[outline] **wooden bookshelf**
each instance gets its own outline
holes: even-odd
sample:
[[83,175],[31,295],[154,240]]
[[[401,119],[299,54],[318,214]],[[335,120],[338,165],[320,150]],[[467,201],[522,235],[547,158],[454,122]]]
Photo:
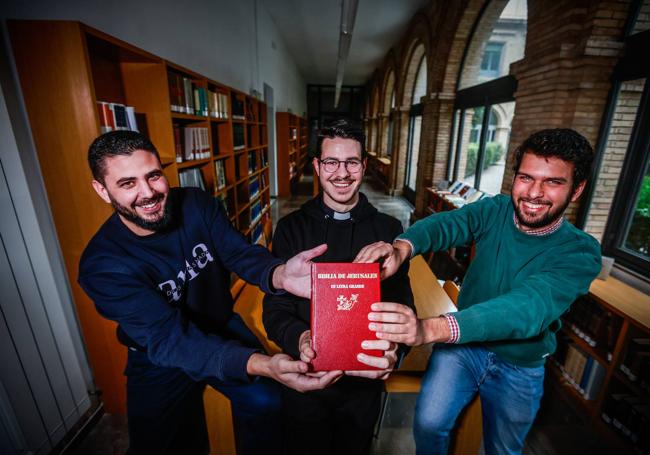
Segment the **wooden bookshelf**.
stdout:
[[[92,178],[86,159],[88,146],[102,132],[97,102],[118,103],[134,107],[140,131],[148,135],[158,149],[165,174],[171,186],[178,186],[181,178],[190,175],[197,178],[206,191],[223,200],[232,224],[251,241],[265,244],[271,233],[267,113],[263,102],[184,67],[177,65],[81,23],[69,21],[8,21],[9,34],[33,136],[90,363],[107,412],[125,413],[125,380],[123,373],[127,349],[116,341],[116,324],[101,317],[77,283],[79,259],[87,243],[113,211],[100,201],[90,185]],[[183,149],[186,141],[182,141],[180,154],[175,129],[201,128],[202,154],[193,156]],[[189,84],[190,96],[185,96],[183,83]],[[218,176],[217,165],[224,171]]]
[[276,112],[276,119],[277,166],[278,182],[278,196],[285,197],[289,197],[294,191],[295,186],[301,179],[305,165],[308,165],[309,160],[308,153],[308,142],[307,125],[306,120],[298,116],[288,112]]
[[[650,408],[650,366],[647,361],[639,366],[637,360],[638,352],[630,347],[639,339],[650,340],[650,297],[610,276],[605,280],[596,279],[592,282],[587,299],[598,311],[607,316],[606,324],[596,322],[597,331],[603,332],[606,339],[594,333],[594,324],[586,317],[568,319],[571,313],[565,317],[562,333],[581,351],[604,367],[604,378],[601,386],[591,401],[587,400],[576,388],[562,371],[562,359],[553,363],[557,373],[554,377],[570,399],[579,404],[594,425],[608,440],[628,453],[646,453],[649,449],[647,436],[643,430],[649,428],[650,420],[643,421],[639,413]],[[650,345],[644,352],[643,356],[650,358]],[[641,420],[646,426],[639,427]]]

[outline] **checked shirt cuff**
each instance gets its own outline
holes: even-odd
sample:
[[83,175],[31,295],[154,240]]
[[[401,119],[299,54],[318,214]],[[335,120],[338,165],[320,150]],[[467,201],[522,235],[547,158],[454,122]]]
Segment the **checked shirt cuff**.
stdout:
[[444,314],[443,316],[446,320],[450,330],[451,336],[446,342],[446,343],[456,344],[460,338],[460,330],[457,322],[455,317],[451,314]]

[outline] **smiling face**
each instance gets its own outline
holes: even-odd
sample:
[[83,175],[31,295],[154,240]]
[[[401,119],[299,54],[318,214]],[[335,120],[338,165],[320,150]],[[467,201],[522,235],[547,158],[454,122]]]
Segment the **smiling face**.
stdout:
[[137,235],[149,235],[167,226],[170,220],[170,211],[168,205],[169,185],[163,173],[159,160],[153,153],[142,150],[137,150],[129,155],[117,155],[105,158],[105,168],[104,183],[93,180],[93,187],[99,196],[106,202],[112,205],[126,226]]
[[569,203],[577,200],[584,189],[586,181],[582,182],[573,190],[573,164],[555,157],[542,157],[526,151],[523,156],[519,169],[515,175],[512,190],[511,198],[520,227],[524,231],[542,228],[550,225],[562,216]]
[[[364,176],[367,160],[361,158],[362,152],[361,144],[353,139],[336,137],[323,139],[320,160],[334,159],[341,162],[337,170],[331,173],[327,172],[316,157],[312,162],[323,192],[323,200],[326,205],[337,212],[346,212],[352,209],[358,202],[358,193]],[[361,168],[355,173],[351,173],[343,162],[347,160],[357,160],[362,162]]]

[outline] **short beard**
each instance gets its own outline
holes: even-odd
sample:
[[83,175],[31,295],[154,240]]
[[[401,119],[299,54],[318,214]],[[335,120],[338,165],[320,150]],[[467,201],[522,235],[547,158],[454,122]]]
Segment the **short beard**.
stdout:
[[[519,225],[524,226],[530,229],[538,229],[550,225],[563,216],[564,212],[570,203],[571,199],[573,193],[570,193],[566,200],[556,209],[547,213],[546,215],[537,221],[530,223],[525,221],[524,215],[520,211],[518,203],[511,196],[511,200]],[[520,198],[520,201],[535,203],[533,202],[536,200]]]
[[[171,197],[168,197],[164,207],[162,216],[159,219],[152,221],[147,220],[139,216],[134,209],[129,208],[118,203],[109,193],[111,204],[117,213],[134,224],[143,229],[156,232],[162,231],[169,227],[172,221],[172,204]],[[153,202],[158,202],[164,199],[164,195],[160,193],[156,193],[152,197],[140,202],[143,206]]]

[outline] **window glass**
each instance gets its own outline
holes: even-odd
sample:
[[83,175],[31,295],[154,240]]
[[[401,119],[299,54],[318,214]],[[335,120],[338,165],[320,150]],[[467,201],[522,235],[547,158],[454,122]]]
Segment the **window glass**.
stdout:
[[527,0],[510,0],[504,7],[498,2],[492,2],[486,9],[474,33],[465,58],[459,89],[466,88],[507,75],[509,71],[510,64],[523,58],[524,54],[527,28]]
[[411,117],[411,134],[409,140],[409,144],[406,174],[406,186],[415,192],[416,185],[417,171],[419,155],[419,149],[421,129],[422,120],[422,116]]
[[412,104],[418,104],[422,101],[420,99],[426,95],[427,73],[426,57],[422,57],[422,59],[419,65],[415,81],[413,95],[412,100]]
[[485,79],[497,77],[500,75],[501,69],[501,60],[503,51],[504,43],[494,42],[488,42],[483,53],[480,69],[480,77]]
[[630,34],[634,34],[645,31],[650,30],[650,0],[643,0],[641,3],[638,14],[635,20]]
[[650,260],[650,164],[646,161],[645,171],[636,199],[636,203],[631,218],[628,222],[627,232],[623,244],[625,249],[634,254],[642,256],[646,260]]
[[480,187],[481,191],[494,195],[500,193],[505,169],[505,163],[510,137],[511,125],[514,113],[515,102],[508,102],[492,106],[490,110],[490,116],[483,161],[483,167],[481,172]]
[[483,121],[483,116],[485,108],[482,106],[473,108],[466,109],[464,115],[464,127],[460,132],[461,152],[459,157],[458,170],[458,174],[457,178],[473,187],[475,181],[477,166],[477,159],[480,136],[481,125]]

